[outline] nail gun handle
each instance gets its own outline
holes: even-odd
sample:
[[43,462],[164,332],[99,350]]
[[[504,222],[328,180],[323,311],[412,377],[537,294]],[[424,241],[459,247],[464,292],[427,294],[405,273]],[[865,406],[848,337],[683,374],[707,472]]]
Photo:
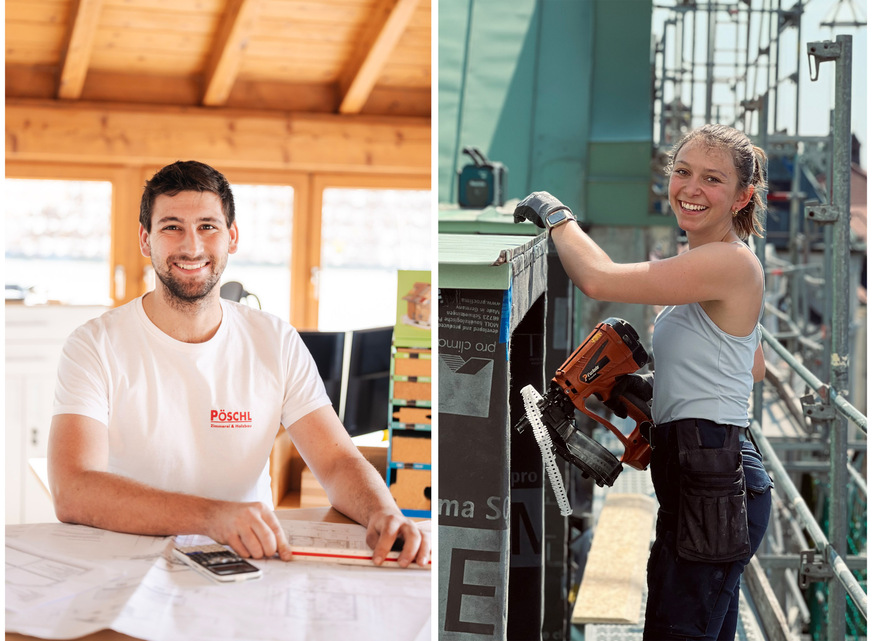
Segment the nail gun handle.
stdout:
[[632,433],[628,436],[621,462],[626,464],[636,469],[642,470],[646,468],[650,460],[651,450],[649,443],[643,435],[641,429],[644,424],[651,425],[651,414],[649,404],[636,395],[628,393],[618,397],[625,405],[629,417],[635,421],[636,425]]
[[627,415],[633,419],[638,424],[642,422],[651,420],[651,412],[649,404],[638,396],[626,391],[623,395],[618,396],[616,400],[623,403],[627,410]]

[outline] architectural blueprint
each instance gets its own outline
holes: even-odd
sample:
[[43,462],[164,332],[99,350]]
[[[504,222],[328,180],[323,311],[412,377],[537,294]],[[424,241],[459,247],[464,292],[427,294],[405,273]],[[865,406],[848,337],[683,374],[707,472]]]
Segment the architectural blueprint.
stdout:
[[49,604],[66,598],[73,594],[86,591],[107,583],[113,576],[110,571],[97,565],[78,560],[47,556],[40,550],[30,547],[19,541],[7,543],[5,553],[6,603],[6,612],[16,612]]
[[[70,638],[108,628],[148,641],[243,639],[249,641],[332,641],[336,639],[422,641],[430,638],[430,583],[432,573],[296,561],[287,563],[276,559],[253,561],[265,573],[262,579],[230,584],[216,584],[171,558],[172,537],[141,537],[64,524],[43,524],[6,527],[6,630],[46,638]],[[319,541],[323,531],[347,539],[348,546],[362,534],[334,524],[284,521],[284,528]],[[41,584],[23,573],[27,563],[58,568],[54,579]]]

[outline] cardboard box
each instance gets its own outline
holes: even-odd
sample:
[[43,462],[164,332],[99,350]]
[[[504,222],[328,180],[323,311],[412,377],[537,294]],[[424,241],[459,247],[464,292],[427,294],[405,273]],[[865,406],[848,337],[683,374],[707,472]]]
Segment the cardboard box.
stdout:
[[394,420],[402,424],[409,424],[428,425],[432,423],[432,408],[426,407],[415,407],[395,406],[392,416]]
[[432,459],[431,447],[432,443],[429,432],[421,432],[423,433],[412,435],[393,435],[391,441],[390,457],[392,462],[415,463],[430,464]]
[[421,400],[430,401],[432,397],[431,382],[393,381],[393,398],[398,400],[415,401]]
[[[305,464],[286,430],[280,430],[275,440],[270,457],[270,469],[272,496],[274,506],[287,508],[312,507],[313,505],[302,505],[304,485],[305,479],[306,501],[318,501],[321,494],[326,498],[323,488],[318,491],[313,484],[320,486]],[[387,470],[387,447],[361,446],[359,450],[368,461],[374,466],[381,477],[385,479]],[[320,503],[317,505],[330,505]]]
[[423,470],[406,468],[396,469],[396,479],[390,486],[391,493],[396,500],[399,507],[405,510],[431,510],[430,492],[431,488],[431,470]]
[[394,360],[394,375],[405,377],[428,377],[432,376],[432,360],[429,358],[412,358],[397,356]]
[[331,504],[326,492],[318,482],[314,475],[308,468],[304,468],[301,475],[300,504],[300,508],[317,507],[329,507]]

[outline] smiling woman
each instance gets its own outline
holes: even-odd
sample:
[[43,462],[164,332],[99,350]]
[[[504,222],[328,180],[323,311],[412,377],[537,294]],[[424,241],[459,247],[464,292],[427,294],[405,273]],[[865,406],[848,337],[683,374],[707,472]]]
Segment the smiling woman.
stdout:
[[745,239],[752,234],[759,236],[762,228],[756,213],[764,208],[758,189],[763,184],[762,169],[762,150],[750,144],[745,136],[732,128],[709,124],[690,133],[678,144],[666,171],[670,178],[668,191],[670,204],[681,228],[687,232],[690,248],[716,240],[722,240],[733,233],[739,238]]
[[762,379],[762,350],[758,328],[763,311],[764,276],[761,264],[742,240],[757,230],[765,157],[739,130],[719,125],[706,125],[687,134],[672,150],[669,166],[669,200],[680,227],[687,232],[690,249],[674,258],[629,264],[615,263],[575,222],[569,209],[548,192],[533,192],[515,210],[516,223],[527,219],[548,230],[567,274],[586,295],[603,300],[666,306],[655,319],[652,344],[656,368],[647,400],[651,400],[651,478],[660,505],[654,542],[647,567],[648,591],[644,639],[732,639],[737,627],[739,577],[764,537],[769,518],[771,482],[760,464],[760,455],[745,434],[749,424],[748,401],[753,383]]

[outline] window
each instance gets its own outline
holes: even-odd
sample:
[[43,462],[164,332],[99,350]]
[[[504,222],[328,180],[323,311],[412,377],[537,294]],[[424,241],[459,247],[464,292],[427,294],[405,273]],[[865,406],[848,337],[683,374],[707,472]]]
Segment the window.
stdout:
[[431,270],[431,223],[429,190],[326,188],[323,193],[321,239],[321,262],[319,276],[319,309],[318,328],[323,331],[338,331],[391,325],[395,323],[397,289],[397,270],[416,269]]
[[55,301],[70,304],[87,304],[110,305],[110,247],[112,186],[109,182],[59,180],[5,179],[5,271],[7,300],[25,298],[32,303]]
[[[237,225],[239,229],[239,243],[237,253],[230,256],[221,283],[233,281],[241,283],[246,291],[255,295],[260,302],[261,308],[285,320],[289,320],[291,280],[290,266],[292,235],[291,237],[294,189],[287,186],[234,184],[233,189]],[[257,301],[252,297],[243,302],[257,307]]]

